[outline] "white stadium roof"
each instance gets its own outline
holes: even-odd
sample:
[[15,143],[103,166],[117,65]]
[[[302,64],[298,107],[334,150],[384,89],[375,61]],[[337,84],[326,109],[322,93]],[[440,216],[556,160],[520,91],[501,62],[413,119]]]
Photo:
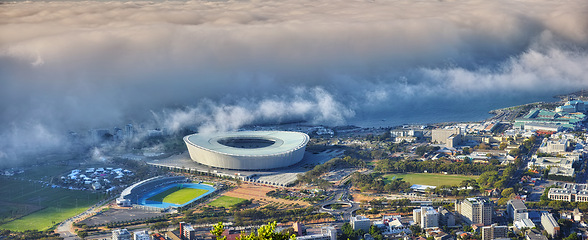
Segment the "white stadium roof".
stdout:
[[290,166],[299,162],[302,160],[306,146],[309,140],[309,136],[305,133],[281,131],[244,131],[242,132],[235,132],[208,134],[197,134],[189,135],[184,137],[191,159],[197,162],[208,166],[229,169],[253,170],[258,169],[270,169]]
[[[273,155],[291,151],[304,146],[308,143],[309,138],[306,134],[297,132],[275,131],[245,131],[241,132],[233,132],[213,134],[194,134],[186,137],[187,142],[191,143],[197,147],[210,151],[226,155],[243,156],[262,156]],[[228,138],[254,138],[275,141],[272,145],[266,147],[256,148],[241,148],[233,147],[222,144],[218,142]]]

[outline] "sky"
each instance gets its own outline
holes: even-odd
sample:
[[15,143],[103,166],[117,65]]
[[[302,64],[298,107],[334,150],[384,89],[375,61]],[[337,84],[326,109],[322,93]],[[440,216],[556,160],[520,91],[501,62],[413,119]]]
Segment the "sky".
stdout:
[[459,118],[479,118],[492,108],[546,99],[554,95],[588,88],[588,0],[552,0],[465,0],[459,1],[408,0],[372,1],[354,0],[254,0],[243,1],[44,1],[6,2],[0,6],[0,153],[0,162],[22,150],[58,148],[64,144],[64,135],[69,131],[85,132],[89,129],[121,127],[130,122],[146,123],[173,131],[192,126],[203,132],[234,130],[248,124],[303,120],[313,124],[338,125],[383,119],[392,123],[405,121],[430,122]]

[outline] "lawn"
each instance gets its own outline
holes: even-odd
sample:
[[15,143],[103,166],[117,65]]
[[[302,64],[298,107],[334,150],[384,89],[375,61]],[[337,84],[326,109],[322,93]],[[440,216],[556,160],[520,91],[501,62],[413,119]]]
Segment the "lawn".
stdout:
[[227,208],[239,203],[243,201],[245,201],[245,199],[235,197],[225,196],[221,196],[208,204],[208,205],[216,207],[223,207]]
[[412,184],[427,185],[435,186],[448,185],[457,185],[463,181],[463,180],[476,179],[479,177],[477,176],[455,175],[446,174],[428,173],[409,173],[407,174],[391,174],[383,175],[384,181],[387,183],[391,181],[395,177],[403,180]]
[[[0,211],[1,217],[5,223],[0,225],[0,229],[5,229],[21,231],[26,230],[45,230],[66,219],[80,213],[103,198],[103,194],[96,194],[89,191],[70,190],[60,188],[42,187],[40,183],[2,178],[0,182],[0,197],[0,207],[9,207],[15,211]],[[18,218],[13,220],[14,216]]]
[[152,197],[148,199],[152,201],[163,202],[181,205],[199,196],[208,192],[209,191],[204,189],[188,188],[183,188],[173,187]]

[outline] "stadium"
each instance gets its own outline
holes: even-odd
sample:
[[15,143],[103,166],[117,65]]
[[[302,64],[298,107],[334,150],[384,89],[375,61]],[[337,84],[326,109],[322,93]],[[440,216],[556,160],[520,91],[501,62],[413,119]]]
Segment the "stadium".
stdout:
[[158,176],[141,181],[130,186],[123,190],[120,197],[116,199],[117,204],[121,206],[133,206],[140,205],[150,207],[162,208],[175,207],[182,207],[215,191],[215,188],[209,185],[189,183],[185,177],[177,176],[168,177],[162,176]]
[[245,131],[241,132],[235,132],[211,134],[194,134],[183,137],[191,159],[201,164],[217,168],[243,170],[254,170],[279,168],[294,165],[302,160],[309,137],[307,134],[297,132],[277,131]]

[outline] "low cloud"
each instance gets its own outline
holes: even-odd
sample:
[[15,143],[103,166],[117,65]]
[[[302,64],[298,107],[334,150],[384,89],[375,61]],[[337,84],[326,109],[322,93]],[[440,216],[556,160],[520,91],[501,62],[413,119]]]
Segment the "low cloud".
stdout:
[[61,136],[69,130],[84,131],[93,128],[110,128],[132,122],[152,121],[167,129],[176,130],[189,126],[205,131],[235,130],[246,124],[296,120],[304,120],[317,124],[337,125],[369,118],[403,119],[410,114],[425,114],[430,122],[437,121],[435,109],[443,109],[456,115],[471,110],[468,105],[490,102],[498,107],[497,98],[518,99],[503,104],[539,98],[587,87],[588,39],[588,2],[582,0],[560,1],[535,0],[532,4],[504,0],[492,1],[473,0],[459,1],[284,1],[262,0],[258,1],[170,1],[158,2],[136,1],[91,1],[19,2],[3,4],[0,14],[0,124],[5,127],[0,129],[0,158],[28,148],[53,148],[64,142]]

